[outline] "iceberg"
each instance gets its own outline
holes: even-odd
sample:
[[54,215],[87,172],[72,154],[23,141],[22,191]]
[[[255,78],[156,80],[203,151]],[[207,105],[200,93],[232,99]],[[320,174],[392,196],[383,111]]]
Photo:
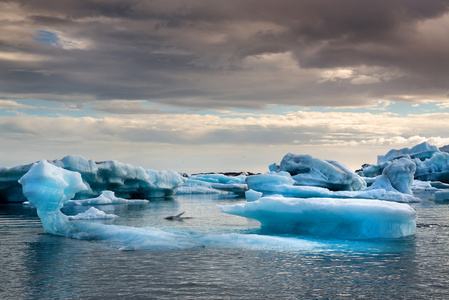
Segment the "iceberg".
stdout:
[[113,219],[118,217],[117,215],[113,214],[106,214],[105,212],[98,209],[94,207],[89,208],[89,209],[82,213],[80,213],[74,216],[68,216],[69,221],[70,220],[81,220],[100,219]]
[[416,213],[414,209],[406,204],[378,200],[352,199],[318,198],[285,198],[281,196],[273,196],[271,197],[263,197],[256,201],[227,206],[220,206],[221,210],[226,213],[254,219],[260,222],[263,229],[269,232],[308,235],[337,238],[352,239],[398,238],[415,235],[416,223]]
[[445,202],[449,201],[449,191],[436,191],[434,195],[434,200],[437,202]]
[[[157,171],[134,166],[113,160],[101,162],[96,162],[92,160],[87,160],[81,156],[69,155],[60,160],[49,161],[49,163],[67,170],[73,171],[79,173],[86,188],[86,189],[75,194],[75,199],[86,199],[99,196],[105,190],[111,190],[119,197],[129,199],[147,199],[172,196],[176,187],[178,187],[182,182],[181,176],[177,173],[172,171]],[[22,187],[18,184],[18,180],[29,171],[33,164],[27,165],[10,168],[0,168],[0,202],[23,202],[27,199],[22,192]]]
[[86,239],[103,240],[118,244],[125,245],[123,250],[138,248],[165,249],[180,249],[190,247],[200,247],[201,243],[185,236],[186,235],[167,232],[153,228],[136,228],[130,227],[99,224],[94,223],[70,222],[67,216],[63,214],[60,210],[66,201],[74,196],[77,192],[82,191],[87,189],[79,173],[66,170],[51,164],[44,160],[32,165],[30,169],[19,181],[23,188],[23,192],[30,204],[36,208],[44,229],[47,233],[79,239]]
[[284,156],[278,168],[275,164],[269,166],[270,171],[279,172],[288,172],[295,181],[295,185],[321,187],[336,191],[342,190],[351,191],[357,191],[366,187],[366,184],[361,177],[344,165],[336,161],[319,159],[308,155],[301,155],[289,153]]

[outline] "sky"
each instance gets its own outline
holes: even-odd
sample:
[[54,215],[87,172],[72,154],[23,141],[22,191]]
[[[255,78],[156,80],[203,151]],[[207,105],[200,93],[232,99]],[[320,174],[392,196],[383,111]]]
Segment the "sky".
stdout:
[[246,171],[265,172],[269,164],[280,161],[289,152],[340,161],[355,170],[365,163],[376,163],[377,157],[391,149],[410,147],[425,141],[440,147],[449,144],[449,1],[395,0],[200,0],[178,1],[113,0],[77,1],[58,0],[0,1],[0,166],[10,167],[43,159],[59,159],[70,154],[100,161],[113,159],[151,169],[190,172]]

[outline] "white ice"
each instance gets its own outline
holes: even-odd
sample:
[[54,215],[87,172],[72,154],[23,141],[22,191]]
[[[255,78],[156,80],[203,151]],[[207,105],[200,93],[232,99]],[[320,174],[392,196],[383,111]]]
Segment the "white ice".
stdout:
[[101,195],[95,198],[79,200],[67,200],[64,205],[66,206],[79,205],[77,206],[86,205],[97,205],[118,204],[145,204],[149,202],[148,200],[133,199],[129,199],[119,198],[115,196],[114,192],[110,191],[103,191]]
[[337,238],[358,239],[387,238],[399,238],[414,235],[416,226],[416,212],[407,204],[376,200],[354,199],[316,198],[303,199],[299,198],[285,198],[281,196],[273,196],[271,197],[263,197],[256,201],[227,206],[220,206],[223,212],[244,217],[255,219],[259,221],[263,229],[279,233],[294,233]]
[[80,220],[99,219],[113,219],[118,217],[117,215],[113,214],[106,214],[105,212],[98,209],[94,207],[92,207],[87,210],[86,211],[73,216],[68,216],[69,221],[70,220]]

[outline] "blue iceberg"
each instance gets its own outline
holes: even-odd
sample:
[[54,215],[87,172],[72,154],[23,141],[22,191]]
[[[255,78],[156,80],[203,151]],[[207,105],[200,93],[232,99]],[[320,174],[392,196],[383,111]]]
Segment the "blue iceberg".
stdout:
[[270,232],[318,236],[325,237],[352,239],[399,238],[414,235],[416,227],[416,213],[414,209],[406,204],[377,200],[326,198],[285,198],[281,196],[274,196],[270,197],[263,197],[255,201],[229,206],[221,206],[221,210],[226,213],[254,219],[261,223],[262,228]]

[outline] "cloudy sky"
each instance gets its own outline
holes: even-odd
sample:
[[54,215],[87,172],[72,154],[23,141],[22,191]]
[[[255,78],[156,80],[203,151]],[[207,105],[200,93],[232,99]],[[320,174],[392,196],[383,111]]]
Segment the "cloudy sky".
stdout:
[[269,164],[280,161],[287,152],[338,160],[355,169],[363,163],[376,163],[376,154],[383,154],[393,148],[410,147],[425,140],[440,147],[449,143],[449,1],[437,0],[339,0],[169,0],[121,0],[72,1],[60,0],[0,1],[0,165],[9,167],[42,159],[54,159],[75,153],[96,160],[114,159],[148,168],[191,172],[208,171],[266,171]]

